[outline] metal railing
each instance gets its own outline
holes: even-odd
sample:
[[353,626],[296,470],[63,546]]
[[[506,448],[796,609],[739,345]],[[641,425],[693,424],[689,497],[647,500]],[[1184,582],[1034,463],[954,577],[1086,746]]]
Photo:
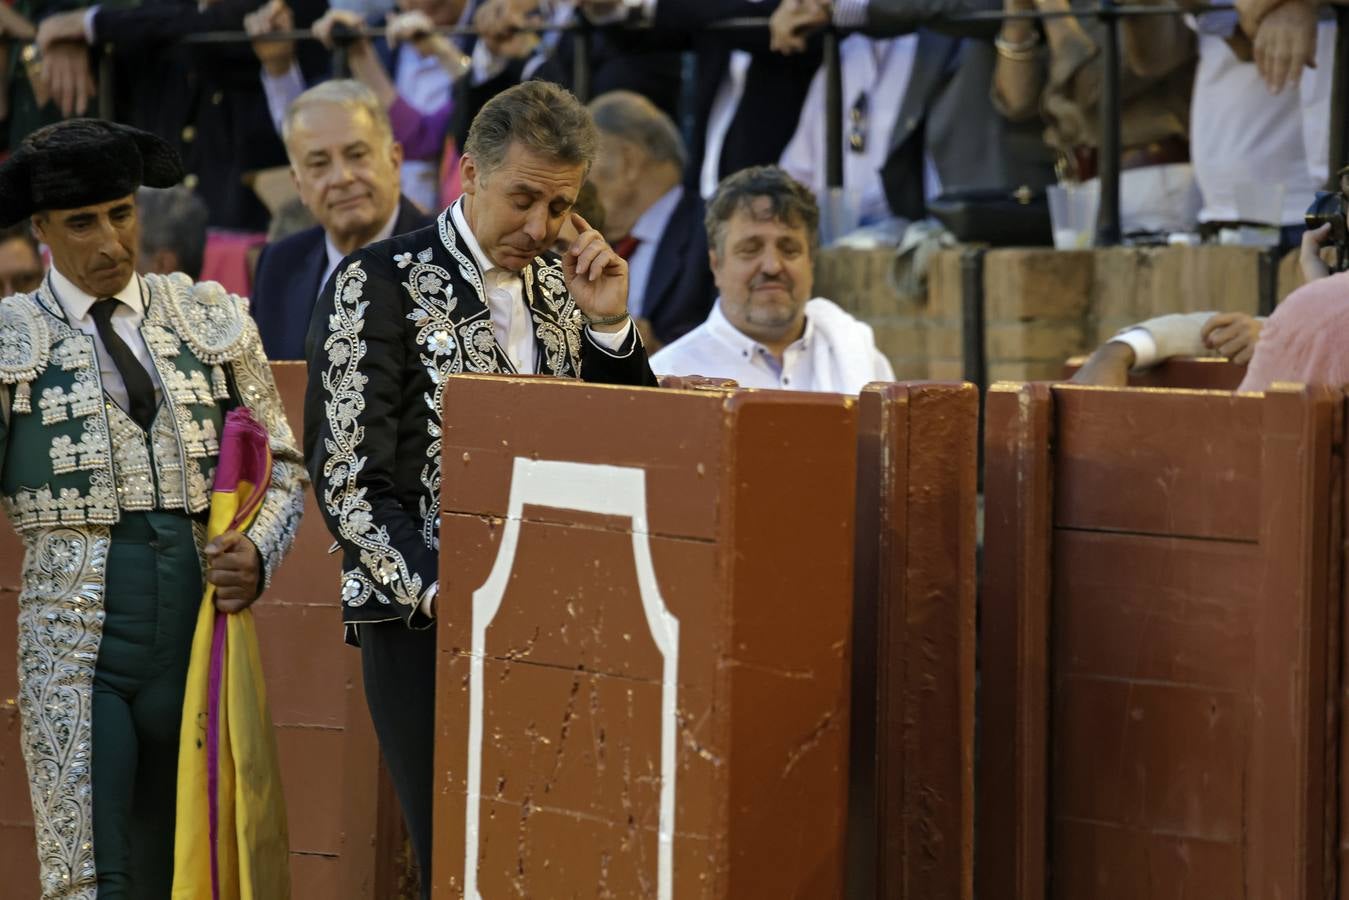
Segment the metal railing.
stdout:
[[[1013,19],[1040,20],[1069,17],[1099,19],[1104,27],[1102,52],[1103,74],[1099,111],[1100,139],[1098,170],[1100,189],[1096,242],[1101,247],[1120,243],[1121,102],[1122,61],[1120,51],[1120,27],[1123,19],[1142,16],[1183,15],[1233,9],[1229,6],[1122,5],[1113,0],[1098,0],[1098,6],[1052,11],[1017,11],[991,10],[936,17],[923,23],[923,27],[1001,23]],[[823,34],[823,63],[826,72],[825,93],[826,136],[825,185],[832,189],[843,187],[844,113],[839,31],[827,28]],[[1331,178],[1349,159],[1349,5],[1334,5],[1337,33],[1333,65],[1329,157]],[[591,92],[591,40],[599,28],[579,15],[571,24],[543,25],[528,30],[538,33],[569,32],[573,42],[573,91],[584,103]],[[187,44],[214,44],[317,40],[309,30],[295,30],[254,38],[242,32],[200,32],[180,39]],[[341,36],[333,50],[334,74],[348,74],[346,47],[360,37],[384,37],[386,29],[370,27],[359,36],[353,33]],[[111,119],[113,69],[105,52],[99,86],[99,115]],[[763,29],[769,26],[769,18],[733,18],[715,23],[709,30]],[[472,27],[457,26],[436,29],[445,36],[474,36],[478,32]],[[602,26],[606,28],[623,28],[631,26]]]

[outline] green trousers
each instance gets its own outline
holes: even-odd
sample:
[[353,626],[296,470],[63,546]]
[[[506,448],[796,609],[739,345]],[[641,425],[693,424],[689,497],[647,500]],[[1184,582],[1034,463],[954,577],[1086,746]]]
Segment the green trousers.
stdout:
[[202,575],[190,518],[178,513],[123,513],[122,521],[113,527],[106,570],[105,619],[92,693],[92,768],[94,848],[99,900],[168,900],[172,888],[178,744],[186,676],[196,616],[202,596]]

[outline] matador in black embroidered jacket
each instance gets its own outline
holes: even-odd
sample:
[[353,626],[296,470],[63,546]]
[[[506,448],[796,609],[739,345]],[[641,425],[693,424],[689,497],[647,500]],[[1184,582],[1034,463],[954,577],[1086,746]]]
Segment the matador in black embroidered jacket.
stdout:
[[[448,379],[462,373],[542,374],[603,383],[656,386],[639,336],[627,314],[627,265],[571,207],[594,157],[598,134],[584,106],[558,86],[534,80],[507,90],[488,103],[474,121],[460,167],[466,195],[442,212],[432,226],[365,247],[343,260],[319,301],[309,331],[309,378],[305,414],[305,452],[320,509],[344,556],[340,600],[349,640],[361,647],[367,701],[422,870],[423,896],[428,896],[431,832],[435,649],[434,623],[437,570],[443,391]],[[567,223],[577,232],[562,258],[549,251]]]

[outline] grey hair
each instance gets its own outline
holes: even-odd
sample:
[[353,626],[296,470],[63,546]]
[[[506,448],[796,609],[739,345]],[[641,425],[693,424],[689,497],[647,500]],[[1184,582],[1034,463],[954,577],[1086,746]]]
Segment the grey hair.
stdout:
[[201,275],[207,238],[208,210],[203,200],[187,187],[181,185],[165,189],[141,188],[135,193],[141,229],[140,250],[143,257],[166,249],[176,253],[180,270],[195,280]]
[[387,145],[393,142],[392,128],[387,113],[372,90],[360,82],[349,79],[335,79],[326,81],[304,91],[293,101],[286,111],[282,126],[282,138],[289,155],[291,139],[300,115],[310,108],[327,105],[340,107],[350,111],[366,111],[380,137]]
[[681,169],[687,165],[688,155],[684,142],[674,122],[647,98],[632,91],[610,91],[593,100],[589,107],[597,127],[601,132],[631,141],[643,149],[653,161],[673,163]]
[[596,156],[598,144],[598,133],[590,113],[571,92],[553,83],[531,79],[499,93],[484,105],[472,121],[464,146],[464,154],[472,157],[482,175],[487,176],[502,164],[511,145],[518,144],[532,152],[568,165],[582,164],[587,174]]
[[755,200],[766,197],[770,202],[769,217],[790,226],[803,225],[809,234],[809,244],[812,251],[818,247],[820,213],[815,196],[809,189],[776,166],[758,166],[744,169],[723,179],[706,207],[705,224],[710,244],[719,254],[723,253],[726,224],[738,210],[752,211]]

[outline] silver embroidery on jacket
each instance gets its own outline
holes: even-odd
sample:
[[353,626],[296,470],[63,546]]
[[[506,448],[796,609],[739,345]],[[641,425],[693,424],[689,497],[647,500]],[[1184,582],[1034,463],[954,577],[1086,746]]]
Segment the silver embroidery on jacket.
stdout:
[[102,600],[109,533],[105,527],[54,528],[28,537],[19,602],[19,699],[23,752],[29,776],[43,900],[94,900],[96,893],[91,806],[91,768],[92,685],[103,621]]
[[359,484],[360,473],[368,459],[359,452],[365,436],[365,426],[358,421],[366,406],[364,395],[368,377],[359,370],[367,348],[361,336],[368,301],[362,300],[364,284],[368,277],[359,260],[348,265],[338,276],[335,291],[335,310],[330,319],[330,334],[323,345],[329,363],[320,380],[327,397],[324,406],[331,436],[325,439],[324,474],[328,481],[321,500],[337,524],[340,536],[358,549],[359,562],[379,582],[379,591],[406,605],[416,606],[422,589],[421,577],[410,571],[405,559],[392,545],[386,527],[374,525],[371,505],[366,499],[366,488]]

